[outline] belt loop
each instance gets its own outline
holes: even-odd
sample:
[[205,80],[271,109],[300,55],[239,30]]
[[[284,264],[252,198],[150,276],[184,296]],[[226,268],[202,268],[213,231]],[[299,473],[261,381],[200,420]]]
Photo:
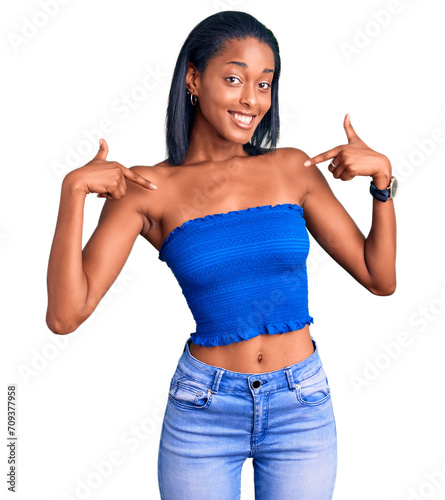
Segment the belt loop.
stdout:
[[190,336],[186,341],[184,345],[183,353],[184,352],[185,352],[187,348],[187,346],[190,347]]
[[285,368],[285,371],[288,383],[289,388],[291,391],[295,390],[295,385],[292,373],[292,369],[290,368]]
[[220,381],[225,370],[221,368],[216,368],[216,370],[213,383],[211,390],[212,393],[215,394],[218,392]]

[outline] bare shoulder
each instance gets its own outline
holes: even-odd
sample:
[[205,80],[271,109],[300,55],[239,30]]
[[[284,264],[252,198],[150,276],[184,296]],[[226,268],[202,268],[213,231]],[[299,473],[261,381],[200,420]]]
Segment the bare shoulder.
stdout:
[[167,159],[156,164],[147,166],[145,165],[135,165],[128,168],[133,171],[142,176],[146,178],[154,183],[159,186],[156,181],[157,180],[159,181],[170,173],[174,170],[172,166],[168,164]]
[[285,160],[292,161],[292,160],[297,161],[301,159],[305,156],[307,156],[305,152],[300,149],[293,147],[284,147],[280,148],[275,149],[279,155]]
[[148,166],[140,165],[137,165],[129,167],[129,169],[143,176],[150,175],[155,173],[157,169],[157,165]]
[[172,167],[168,165],[167,161],[164,161],[154,165],[136,165],[129,167],[130,170],[149,180],[159,187],[159,183],[168,173],[172,171]]
[[173,174],[174,168],[165,160],[154,165],[149,166],[143,165],[135,165],[128,168],[132,171],[155,184],[158,188],[154,190],[142,188],[134,183],[126,183],[128,184],[135,184],[137,188],[132,188],[131,191],[134,195],[133,199],[137,209],[143,216],[145,221],[144,228],[141,235],[150,241],[152,237],[152,233],[158,231],[163,212],[166,199],[170,196],[171,185],[169,177]]
[[325,176],[322,171],[316,164],[308,167],[304,166],[304,162],[311,157],[307,153],[302,150],[295,148],[282,148],[283,161],[286,173],[302,186],[302,206],[304,210],[307,227],[310,231],[320,242],[322,238],[320,234],[328,231],[325,226],[321,231],[322,223],[327,213],[336,214],[335,220],[345,219],[347,215],[339,200],[335,196]]
[[292,147],[285,147],[281,148],[277,148],[277,161],[284,170],[285,175],[289,177],[289,182],[298,182],[301,187],[304,194],[302,201],[303,207],[308,194],[314,191],[315,187],[326,183],[326,179],[320,170],[316,165],[309,167],[305,167],[304,162],[311,157],[304,151],[300,149]]
[[276,148],[276,159],[277,163],[279,162],[280,166],[288,170],[295,175],[297,173],[302,175],[306,173],[307,169],[303,164],[309,157],[303,150],[297,148],[289,147],[285,147],[281,148]]

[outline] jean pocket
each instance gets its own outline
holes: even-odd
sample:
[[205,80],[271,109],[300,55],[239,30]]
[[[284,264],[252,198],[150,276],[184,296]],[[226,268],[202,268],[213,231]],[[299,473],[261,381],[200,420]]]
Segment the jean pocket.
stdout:
[[199,409],[203,410],[209,408],[212,401],[213,394],[210,389],[200,382],[192,380],[184,376],[182,376],[173,381],[172,382],[169,392],[169,401],[175,406],[182,409]]
[[305,379],[300,381],[295,384],[297,400],[303,405],[308,406],[315,406],[323,403],[331,397],[331,392],[328,379],[322,366],[316,373]]
[[178,381],[183,379],[187,379],[186,375],[177,367],[170,381],[170,385],[169,390],[171,391]]

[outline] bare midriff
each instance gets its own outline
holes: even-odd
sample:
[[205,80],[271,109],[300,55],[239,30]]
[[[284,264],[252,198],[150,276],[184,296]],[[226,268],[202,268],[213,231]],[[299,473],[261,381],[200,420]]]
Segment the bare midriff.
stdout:
[[301,361],[313,354],[314,348],[310,334],[308,324],[299,330],[275,334],[262,334],[245,341],[235,342],[228,345],[212,346],[204,346],[190,343],[190,353],[197,359],[207,364],[220,367],[227,370],[245,373],[263,373],[278,370]]

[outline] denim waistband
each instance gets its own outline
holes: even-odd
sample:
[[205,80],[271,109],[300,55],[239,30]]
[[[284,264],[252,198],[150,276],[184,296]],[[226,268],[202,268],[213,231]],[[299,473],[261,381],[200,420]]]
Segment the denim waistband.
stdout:
[[193,357],[190,351],[189,345],[191,341],[191,337],[188,338],[185,344],[183,352],[178,362],[178,368],[185,376],[208,385],[213,393],[217,393],[218,390],[251,392],[252,388],[256,393],[261,392],[272,391],[287,388],[290,390],[295,390],[295,385],[312,376],[322,368],[322,363],[319,355],[317,343],[311,336],[314,348],[314,352],[308,357],[301,361],[278,370],[262,373],[245,373],[228,370],[220,367],[207,364]]

